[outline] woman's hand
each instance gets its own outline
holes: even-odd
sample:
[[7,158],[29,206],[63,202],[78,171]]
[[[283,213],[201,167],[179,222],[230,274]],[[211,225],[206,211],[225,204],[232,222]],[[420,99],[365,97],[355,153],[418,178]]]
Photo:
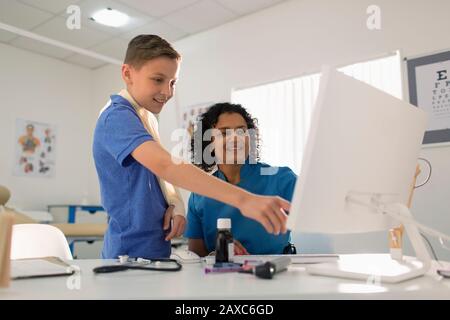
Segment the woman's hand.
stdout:
[[237,255],[249,255],[249,254],[245,248],[238,240],[234,240],[234,254]]
[[176,215],[175,212],[175,207],[171,204],[167,209],[164,216],[164,222],[163,229],[167,232],[171,226],[171,230],[167,235],[165,239],[167,241],[169,241],[175,237],[178,237],[182,235],[185,229],[186,220],[184,216],[182,215]]

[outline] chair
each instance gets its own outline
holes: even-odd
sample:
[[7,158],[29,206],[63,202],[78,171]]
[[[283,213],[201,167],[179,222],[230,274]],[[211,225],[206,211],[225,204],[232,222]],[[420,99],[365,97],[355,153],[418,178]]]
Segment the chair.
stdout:
[[[71,245],[72,247],[75,241],[84,241],[91,242],[95,241],[102,240],[107,228],[107,223],[54,223],[49,225],[53,226],[61,230]],[[14,224],[37,224],[38,221],[30,217],[25,214],[12,209],[6,207],[6,204],[10,198],[11,194],[8,188],[0,185],[0,206],[4,205],[6,209],[10,210],[14,216]]]
[[39,258],[46,257],[57,257],[68,260],[72,260],[73,258],[66,239],[63,233],[57,228],[53,226],[44,224],[17,224],[13,226],[11,250],[11,259]]
[[9,189],[1,185],[0,186],[0,206],[2,206],[6,205],[6,204],[10,198],[11,195]]

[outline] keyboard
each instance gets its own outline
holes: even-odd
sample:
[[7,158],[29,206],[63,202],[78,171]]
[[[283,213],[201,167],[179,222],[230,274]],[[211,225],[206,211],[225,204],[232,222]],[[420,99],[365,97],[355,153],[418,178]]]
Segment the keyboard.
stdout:
[[272,255],[235,255],[232,262],[239,263],[243,263],[246,261],[257,261],[266,262],[274,259],[280,257],[287,257],[291,258],[292,264],[311,264],[318,263],[333,262],[339,260],[339,255],[335,254],[276,254]]

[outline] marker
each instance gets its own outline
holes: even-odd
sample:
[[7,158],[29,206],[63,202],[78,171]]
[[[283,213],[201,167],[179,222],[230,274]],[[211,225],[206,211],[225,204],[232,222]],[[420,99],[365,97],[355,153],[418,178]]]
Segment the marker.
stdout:
[[285,270],[287,270],[287,268],[291,263],[291,259],[288,257],[281,257],[274,259],[266,262],[266,263],[259,265],[255,266],[253,270],[253,273],[258,277],[266,279],[272,279],[275,274],[281,272]]

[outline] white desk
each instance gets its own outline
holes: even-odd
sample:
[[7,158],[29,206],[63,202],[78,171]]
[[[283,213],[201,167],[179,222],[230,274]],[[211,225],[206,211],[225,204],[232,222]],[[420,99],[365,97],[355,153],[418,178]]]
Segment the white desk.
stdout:
[[[80,276],[33,279],[12,281],[11,286],[0,290],[0,300],[5,299],[450,299],[450,279],[443,279],[432,272],[428,275],[398,284],[384,285],[368,285],[364,282],[308,275],[301,266],[290,266],[289,270],[278,274],[271,280],[260,279],[250,274],[229,273],[223,274],[209,274],[205,275],[201,264],[184,265],[182,271],[175,272],[139,271],[135,270],[106,274],[93,274],[92,269],[102,264],[111,264],[112,260],[73,260],[71,265],[78,265],[81,269]],[[68,284],[75,287],[78,281],[81,289],[69,289]]]

